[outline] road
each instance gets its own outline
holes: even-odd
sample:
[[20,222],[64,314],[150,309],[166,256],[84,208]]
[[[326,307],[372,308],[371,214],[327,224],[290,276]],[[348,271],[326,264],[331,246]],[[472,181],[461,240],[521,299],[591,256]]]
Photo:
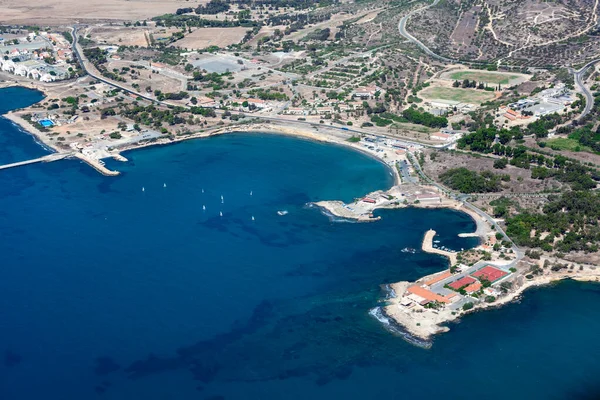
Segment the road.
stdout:
[[[73,38],[74,36],[73,50],[83,70],[91,77],[109,85],[115,87],[133,95],[144,99],[154,103],[168,107],[182,107],[186,109],[190,107],[158,100],[148,95],[135,91],[116,82],[105,78],[100,74],[95,72],[95,68],[83,55],[83,50],[77,42],[77,27],[73,27]],[[362,135],[369,134],[384,137],[401,141],[408,144],[417,146],[434,147],[431,145],[396,137],[385,133],[371,132],[355,128],[341,127],[313,122],[292,120],[274,115],[266,115],[257,114],[250,116],[253,118],[288,124],[294,124],[315,127],[325,127]],[[225,110],[214,109],[217,114],[223,114]]]
[[509,268],[517,264],[524,256],[523,251],[516,246],[516,245],[504,231],[500,225],[490,216],[467,200],[468,195],[455,193],[451,190],[439,184],[428,177],[422,170],[419,164],[410,153],[407,153],[409,159],[415,170],[424,181],[436,187],[444,193],[455,200],[463,203],[468,208],[476,213],[487,221],[496,231],[504,236],[504,240],[509,241],[512,245],[512,249],[516,256],[516,258],[506,267]]
[[591,61],[579,70],[577,71],[572,71],[574,75],[574,80],[575,84],[579,87],[585,97],[586,101],[584,110],[579,117],[578,120],[582,120],[590,113],[594,103],[594,98],[591,92],[585,85],[583,79],[584,75],[591,66],[600,61],[600,58],[595,60]]
[[400,35],[402,36],[411,42],[415,43],[419,47],[427,54],[432,57],[443,61],[452,63],[457,61],[455,60],[441,56],[435,53],[420,41],[409,33],[407,32],[406,27],[408,20],[411,16],[428,8],[436,6],[441,0],[435,0],[434,2],[428,5],[418,9],[412,11],[405,16],[399,21],[398,28]]

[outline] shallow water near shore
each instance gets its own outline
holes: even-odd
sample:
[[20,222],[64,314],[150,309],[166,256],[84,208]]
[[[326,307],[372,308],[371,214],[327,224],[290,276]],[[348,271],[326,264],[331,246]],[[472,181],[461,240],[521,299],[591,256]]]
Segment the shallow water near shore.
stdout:
[[9,87],[0,89],[0,165],[36,158],[40,157],[49,153],[49,151],[39,144],[32,135],[28,134],[9,120],[1,116],[11,110],[28,106],[42,100],[44,96],[41,92],[20,87]]
[[360,153],[339,147],[274,135],[234,134],[125,153],[130,163],[106,162],[109,167],[124,171],[119,177],[104,177],[74,159],[0,171],[0,250],[2,255],[0,287],[0,399],[253,399],[408,398],[463,398],[467,384],[471,395],[487,399],[566,398],[591,398],[598,393],[597,331],[600,327],[600,286],[570,282],[526,292],[521,303],[472,315],[435,339],[431,349],[418,348],[389,333],[368,313],[383,297],[379,285],[400,280],[410,280],[445,268],[446,259],[418,251],[425,230],[436,229],[441,245],[454,249],[475,245],[476,238],[458,238],[457,233],[474,231],[475,225],[468,215],[450,210],[401,209],[380,211],[381,221],[365,224],[336,223],[304,204],[311,201],[352,198],[393,184],[386,166]]

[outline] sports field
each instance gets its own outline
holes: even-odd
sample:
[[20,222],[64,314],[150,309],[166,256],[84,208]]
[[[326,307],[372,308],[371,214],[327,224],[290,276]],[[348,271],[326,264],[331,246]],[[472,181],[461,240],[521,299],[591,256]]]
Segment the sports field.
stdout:
[[461,81],[467,79],[472,81],[473,80],[490,84],[502,84],[506,85],[512,83],[517,83],[517,81],[522,81],[527,79],[524,75],[506,73],[471,70],[464,70],[449,73],[448,77],[453,80],[457,80]]
[[445,87],[428,87],[419,92],[419,96],[432,100],[440,99],[441,100],[449,100],[463,103],[478,104],[493,99],[495,96],[493,92],[474,89],[451,88]]

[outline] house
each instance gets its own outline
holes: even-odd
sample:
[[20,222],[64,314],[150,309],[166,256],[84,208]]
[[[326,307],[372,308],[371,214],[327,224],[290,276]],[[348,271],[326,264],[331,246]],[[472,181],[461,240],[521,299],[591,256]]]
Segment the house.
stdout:
[[464,288],[464,289],[467,294],[472,294],[477,292],[482,288],[482,284],[480,282],[477,282],[473,283]]
[[334,109],[331,107],[318,107],[316,108],[317,114],[322,115],[330,114],[334,112]]
[[374,85],[369,85],[371,86],[366,86],[357,88],[352,94],[352,96],[366,100],[366,99],[370,99],[375,96],[376,93],[382,91],[381,89]]
[[440,132],[435,133],[431,134],[430,138],[433,140],[447,141],[451,140],[452,136],[452,135]]
[[444,296],[440,295],[418,285],[414,285],[407,288],[407,293],[413,294],[422,298],[428,301],[435,301],[441,303],[449,304],[454,296],[455,298],[455,294],[451,294]]
[[429,286],[430,286],[452,276],[452,274],[450,271],[446,271],[442,273],[435,276],[424,282],[424,285]]
[[266,101],[259,99],[253,98],[249,98],[247,101],[249,105],[254,105],[256,108],[261,109],[268,107]]
[[294,115],[308,115],[308,111],[302,108],[296,107],[291,107],[285,110],[286,115],[287,114]]

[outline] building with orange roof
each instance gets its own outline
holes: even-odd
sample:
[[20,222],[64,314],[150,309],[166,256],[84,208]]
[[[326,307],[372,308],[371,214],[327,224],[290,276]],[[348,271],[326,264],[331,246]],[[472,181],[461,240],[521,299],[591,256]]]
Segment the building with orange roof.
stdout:
[[452,273],[450,271],[446,271],[424,282],[425,285],[430,286],[443,280],[452,276]]
[[480,282],[476,282],[464,288],[465,292],[469,294],[470,294],[474,293],[478,291],[482,288],[482,284]]
[[427,289],[417,285],[412,285],[407,290],[408,292],[429,301],[435,301],[448,304],[452,300],[450,300],[453,296],[448,297],[442,296]]

